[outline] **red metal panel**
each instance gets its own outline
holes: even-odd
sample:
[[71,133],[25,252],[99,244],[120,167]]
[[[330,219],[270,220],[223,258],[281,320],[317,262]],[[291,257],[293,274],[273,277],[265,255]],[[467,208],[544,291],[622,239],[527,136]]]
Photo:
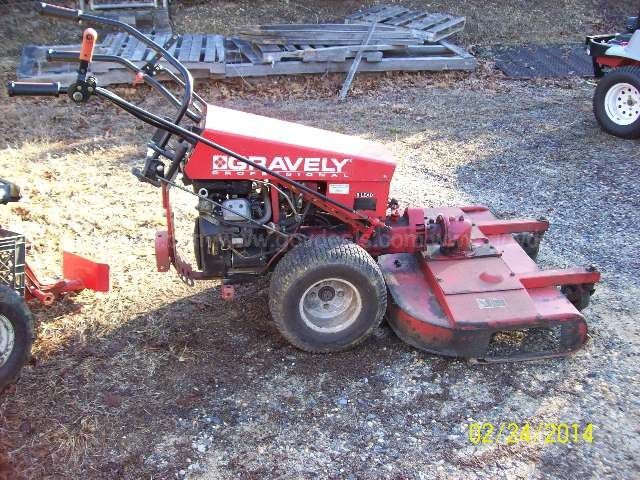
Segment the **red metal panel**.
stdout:
[[520,275],[520,280],[525,287],[531,289],[553,286],[587,284],[596,284],[600,279],[600,273],[589,269],[581,268],[571,268],[573,269],[551,270],[531,272]]
[[549,223],[546,221],[518,219],[511,219],[507,220],[480,221],[476,222],[476,226],[486,235],[496,235],[509,233],[532,232],[543,232],[549,229]]
[[85,288],[100,292],[105,292],[109,291],[109,265],[107,264],[94,262],[78,255],[68,252],[63,252],[63,276],[66,278],[81,281]]
[[471,328],[481,328],[506,329],[518,325],[525,325],[534,326],[541,319],[534,303],[525,289],[501,291],[488,291],[481,293],[476,293],[449,295],[446,298],[448,306],[457,327],[462,329]]
[[[223,145],[257,163],[297,181],[316,181],[326,183],[326,196],[353,208],[355,199],[360,197],[377,199],[374,215],[382,219],[386,214],[389,186],[395,167],[393,155],[376,143],[354,137],[248,113],[208,105],[203,136]],[[190,179],[206,180],[222,179],[227,180],[259,178],[270,178],[267,174],[198,142],[184,170]]]
[[451,295],[465,293],[523,289],[522,285],[501,257],[464,258],[427,262],[427,268],[439,286],[446,295]]

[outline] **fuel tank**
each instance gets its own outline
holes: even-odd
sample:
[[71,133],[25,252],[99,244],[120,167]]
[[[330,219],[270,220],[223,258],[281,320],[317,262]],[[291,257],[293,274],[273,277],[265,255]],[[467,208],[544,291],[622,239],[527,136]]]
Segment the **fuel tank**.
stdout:
[[[206,113],[203,136],[240,154],[259,164],[296,181],[317,182],[325,194],[331,198],[359,211],[383,218],[386,214],[389,185],[395,169],[396,162],[392,154],[380,144],[356,137],[236,110],[209,105]],[[193,180],[228,180],[267,179],[268,175],[236,159],[198,142],[185,167],[185,174]]]

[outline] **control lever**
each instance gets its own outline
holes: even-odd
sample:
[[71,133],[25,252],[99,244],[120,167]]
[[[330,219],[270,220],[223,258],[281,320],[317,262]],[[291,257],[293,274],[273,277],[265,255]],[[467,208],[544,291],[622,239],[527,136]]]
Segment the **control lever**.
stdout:
[[79,65],[76,82],[69,87],[68,93],[71,99],[76,103],[85,103],[90,97],[95,90],[96,86],[96,81],[94,77],[90,76],[87,78],[88,69],[93,57],[94,51],[98,36],[96,31],[92,28],[87,28],[83,33],[82,42],[79,55]]

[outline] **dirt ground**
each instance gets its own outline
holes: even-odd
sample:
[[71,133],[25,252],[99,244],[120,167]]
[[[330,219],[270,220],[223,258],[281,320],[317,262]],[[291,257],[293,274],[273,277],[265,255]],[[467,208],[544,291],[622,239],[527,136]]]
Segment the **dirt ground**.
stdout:
[[[222,302],[216,281],[187,287],[174,275],[154,272],[153,237],[164,223],[158,190],[138,182],[128,171],[140,163],[151,130],[110,106],[94,102],[79,108],[62,99],[10,100],[0,93],[0,166],[3,176],[23,185],[24,201],[0,211],[0,225],[25,233],[32,243],[30,257],[38,269],[49,275],[58,273],[61,247],[111,263],[113,290],[107,295],[84,292],[50,308],[34,307],[38,334],[33,359],[18,384],[0,395],[0,478],[372,478],[420,479],[441,478],[637,478],[640,472],[639,301],[636,213],[640,200],[638,142],[617,139],[600,132],[591,113],[592,82],[583,80],[518,82],[504,80],[485,61],[474,74],[399,74],[358,76],[348,103],[334,102],[343,76],[202,83],[200,90],[210,102],[381,141],[399,159],[391,194],[409,205],[484,203],[501,215],[546,216],[553,226],[543,241],[539,262],[549,268],[596,263],[604,274],[587,314],[591,338],[583,350],[568,359],[480,367],[419,352],[401,343],[385,325],[355,351],[315,356],[294,349],[278,334],[268,315],[266,281],[240,288],[233,303]],[[590,31],[605,31],[636,8],[635,2],[453,2],[406,2],[469,15],[465,45],[540,40],[574,41]],[[359,6],[359,2],[280,2],[249,2],[180,2],[173,8],[177,30],[224,30],[240,23],[331,20]],[[547,444],[543,442],[473,445],[467,431],[471,422],[563,423],[594,424],[594,443]],[[0,37],[9,38],[20,25],[42,26],[23,11],[0,17]],[[185,252],[194,211],[190,198],[179,198],[179,213]],[[11,79],[22,36],[9,45],[0,74]],[[153,106],[144,89],[122,89],[118,92],[146,106]],[[58,38],[72,37],[69,28]]]

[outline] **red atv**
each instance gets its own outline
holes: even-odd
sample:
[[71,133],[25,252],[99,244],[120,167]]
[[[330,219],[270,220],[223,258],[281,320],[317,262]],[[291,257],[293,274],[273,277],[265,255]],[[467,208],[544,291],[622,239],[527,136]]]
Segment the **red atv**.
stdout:
[[[142,181],[160,188],[168,227],[156,236],[156,258],[159,271],[168,271],[172,266],[187,284],[202,279],[221,279],[223,297],[233,297],[233,285],[271,274],[269,306],[274,323],[292,344],[311,353],[345,350],[365,340],[386,316],[401,340],[426,351],[481,361],[497,361],[565,355],[579,348],[587,339],[587,324],[580,310],[585,308],[601,275],[593,267],[543,271],[534,263],[541,239],[550,224],[544,219],[498,219],[484,206],[400,209],[398,202],[388,196],[396,164],[393,155],[379,144],[341,134],[211,105],[194,93],[192,73],[169,52],[176,38],[161,46],[127,24],[65,8],[40,3],[40,13],[81,22],[119,28],[148,46],[150,60],[136,64],[117,56],[92,54],[97,35],[93,29],[85,30],[80,52],[48,51],[49,60],[78,61],[77,79],[70,85],[10,82],[9,95],[66,95],[78,105],[96,97],[112,103],[155,128],[142,169],[134,169],[134,174]],[[145,81],[177,108],[173,119],[152,113],[103,88],[89,72],[91,61],[120,63],[131,70],[137,82]],[[170,194],[176,188],[192,195],[198,210],[194,234],[195,268],[183,260],[176,245]],[[548,343],[516,343],[513,350],[492,349],[493,341],[515,330],[517,339],[532,333],[549,332]],[[181,91],[177,94],[157,80],[158,75],[172,79]]]
[[639,17],[630,17],[627,23],[627,33],[590,36],[586,38],[587,48],[587,53],[592,56],[595,77],[603,77],[599,80],[593,99],[593,107],[595,116],[602,129],[609,133],[622,138],[640,138],[640,32]]

